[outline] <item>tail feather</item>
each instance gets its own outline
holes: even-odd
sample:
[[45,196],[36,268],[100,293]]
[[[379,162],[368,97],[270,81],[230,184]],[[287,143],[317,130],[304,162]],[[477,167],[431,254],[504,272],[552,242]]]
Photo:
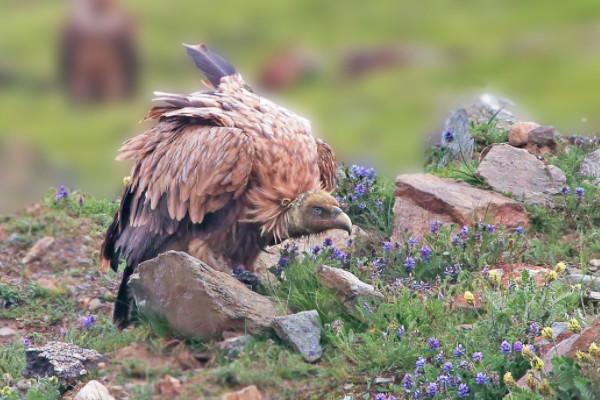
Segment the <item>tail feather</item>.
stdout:
[[212,52],[203,44],[195,46],[184,44],[187,50],[187,52],[192,58],[197,66],[206,76],[211,84],[216,88],[219,86],[222,77],[236,74],[236,69],[232,66],[220,56]]

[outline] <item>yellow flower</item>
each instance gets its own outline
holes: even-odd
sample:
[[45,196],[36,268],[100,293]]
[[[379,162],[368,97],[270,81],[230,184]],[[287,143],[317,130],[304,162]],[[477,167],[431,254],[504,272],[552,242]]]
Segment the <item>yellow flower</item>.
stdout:
[[526,380],[527,384],[530,389],[535,389],[536,385],[536,381],[533,374],[529,373]]
[[501,283],[501,278],[498,273],[497,270],[491,270],[488,275],[490,279],[493,283]]
[[558,275],[556,271],[549,271],[546,276],[546,280],[549,282],[555,281],[558,277]]
[[474,296],[471,291],[466,291],[464,294],[464,298],[467,302],[469,305],[473,305],[475,300]]
[[547,380],[547,379],[544,378],[537,386],[537,391],[543,396],[551,396],[555,394],[554,390],[552,389]]
[[516,386],[516,383],[511,373],[512,372],[506,372],[503,378],[504,383],[508,386]]
[[575,291],[581,291],[582,285],[580,284],[574,284],[576,285],[571,285],[572,290]]
[[566,264],[563,262],[558,262],[555,267],[555,271],[560,274],[561,273],[566,270]]
[[58,380],[56,376],[53,376],[49,378],[49,382],[54,384],[58,383]]
[[553,331],[551,327],[544,327],[541,332],[543,337],[544,338],[549,341],[553,341],[555,338],[554,332]]
[[587,353],[581,351],[577,351],[576,354],[576,356],[579,362],[593,362],[593,358]]
[[589,351],[590,354],[595,357],[600,357],[600,349],[598,345],[594,342],[590,344]]
[[535,356],[535,355],[528,345],[524,345],[522,351],[521,350],[522,355],[525,359],[530,360],[534,358]]
[[539,357],[535,357],[530,363],[532,368],[537,371],[539,371],[543,370],[545,365],[544,361],[540,358]]
[[123,178],[123,182],[124,186],[127,186],[131,180],[131,176],[126,176]]
[[376,328],[372,328],[368,330],[370,331],[368,332],[372,333],[376,333],[377,329]]
[[571,332],[576,333],[577,333],[581,332],[582,328],[578,320],[574,318],[568,322],[568,328]]
[[3,395],[7,396],[11,394],[12,392],[12,391],[9,386],[4,386],[0,392],[1,395]]

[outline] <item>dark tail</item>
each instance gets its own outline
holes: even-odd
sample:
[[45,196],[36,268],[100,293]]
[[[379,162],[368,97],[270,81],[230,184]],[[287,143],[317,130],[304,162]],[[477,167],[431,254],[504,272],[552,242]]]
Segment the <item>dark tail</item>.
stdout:
[[133,273],[135,269],[135,265],[127,265],[123,273],[123,275],[115,303],[115,307],[113,316],[113,320],[119,329],[123,329],[127,327],[132,319],[132,310],[133,300],[130,294],[128,283],[130,277]]
[[216,88],[219,86],[222,77],[236,74],[236,69],[232,66],[220,56],[212,52],[203,44],[201,44],[194,46],[184,44],[187,50],[187,52],[192,58],[197,66],[206,76],[212,85]]

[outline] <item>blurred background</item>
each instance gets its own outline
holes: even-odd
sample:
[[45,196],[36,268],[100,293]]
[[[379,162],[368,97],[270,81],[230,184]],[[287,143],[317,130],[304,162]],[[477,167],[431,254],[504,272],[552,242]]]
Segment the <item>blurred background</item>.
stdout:
[[131,166],[113,161],[120,143],[148,127],[137,123],[150,108],[153,90],[187,93],[203,89],[200,75],[180,44],[203,42],[230,61],[256,90],[312,120],[315,134],[331,143],[341,162],[366,164],[389,176],[421,166],[428,137],[438,138],[448,111],[482,93],[490,93],[513,100],[517,116],[554,126],[563,134],[594,135],[600,128],[598,108],[600,88],[600,3],[596,0],[566,2],[562,0],[521,1],[434,0],[426,1],[304,0],[293,1],[115,0],[0,0],[0,212],[12,211],[39,198],[50,186],[69,185],[95,195],[117,197],[122,189],[122,180]]

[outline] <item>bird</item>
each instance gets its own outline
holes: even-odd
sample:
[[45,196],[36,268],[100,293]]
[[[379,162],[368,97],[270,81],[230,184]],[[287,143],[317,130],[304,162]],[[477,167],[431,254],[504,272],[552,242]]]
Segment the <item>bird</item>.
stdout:
[[138,264],[169,250],[185,251],[216,269],[244,267],[253,273],[253,265],[261,251],[286,239],[303,237],[333,229],[341,229],[352,233],[352,221],[332,194],[336,187],[337,165],[335,154],[328,144],[312,135],[308,120],[256,94],[230,63],[201,44],[185,46],[188,54],[207,78],[202,81],[209,89],[187,95],[154,92],[161,104],[152,108],[145,119],[157,121],[153,127],[126,142],[119,150],[117,160],[130,160],[134,163],[118,209],[106,233],[101,252],[103,267],[118,271],[120,260],[125,260],[125,267],[115,303],[113,321],[121,329],[130,324],[132,304],[128,281]]

